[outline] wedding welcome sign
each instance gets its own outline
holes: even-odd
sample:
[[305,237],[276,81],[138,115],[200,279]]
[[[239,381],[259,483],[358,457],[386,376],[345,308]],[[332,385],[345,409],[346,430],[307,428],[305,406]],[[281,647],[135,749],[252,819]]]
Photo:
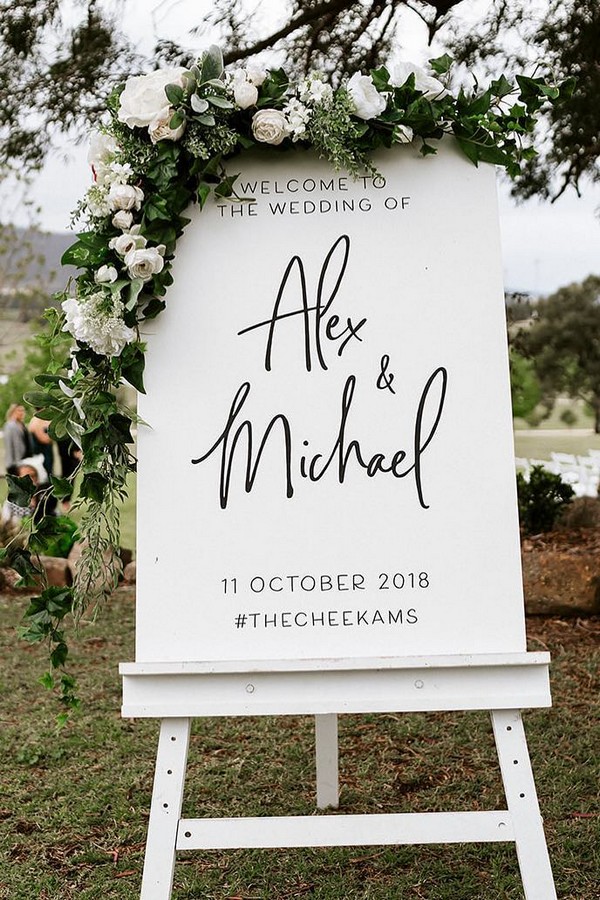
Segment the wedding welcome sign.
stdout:
[[508,371],[494,168],[474,167],[446,140],[435,157],[422,159],[411,146],[374,158],[376,170],[354,180],[306,152],[245,156],[237,162],[236,198],[207,203],[180,239],[166,311],[147,334],[146,395],[140,401],[138,516],[137,662],[305,660],[318,669],[321,660],[522,652],[525,646]]

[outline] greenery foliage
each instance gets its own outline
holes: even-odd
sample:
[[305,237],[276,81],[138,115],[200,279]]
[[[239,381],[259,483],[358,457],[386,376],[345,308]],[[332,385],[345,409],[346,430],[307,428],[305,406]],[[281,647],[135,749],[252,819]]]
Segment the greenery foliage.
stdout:
[[[454,96],[445,85],[453,62],[447,55],[431,62],[432,75],[414,66],[398,75],[383,66],[366,75],[357,74],[334,91],[319,72],[294,85],[282,69],[258,72],[249,69],[225,74],[219,48],[213,48],[188,70],[168,70],[128,81],[109,101],[110,123],[104,127],[94,161],[97,182],[88,192],[79,212],[86,225],[62,259],[81,273],[59,298],[63,309],[48,311],[49,332],[45,345],[51,360],[27,398],[49,422],[53,439],[70,438],[84,452],[76,506],[85,508],[79,526],[85,546],[72,589],[59,595],[48,589],[32,602],[23,636],[30,641],[48,640],[53,667],[62,666],[67,654],[63,620],[100,603],[116,587],[119,571],[119,507],[127,492],[127,475],[135,469],[131,429],[136,416],[120,402],[116,390],[123,380],[143,392],[144,348],[137,328],[164,308],[177,241],[187,223],[186,209],[193,201],[203,206],[211,195],[221,199],[235,197],[236,175],[231,173],[229,158],[258,145],[277,151],[311,148],[354,175],[374,168],[370,160],[373,151],[416,140],[423,156],[436,153],[436,141],[451,134],[470,162],[501,165],[514,177],[535,152],[528,140],[542,109],[571,95],[571,81],[553,87],[543,79],[517,75],[514,83],[502,76],[483,89],[477,83]],[[27,548],[10,545],[3,551],[3,561],[18,570],[25,582],[39,574],[34,552],[43,552],[54,535],[52,516],[38,520]],[[140,118],[139,94],[155,94],[156,109],[145,119]],[[77,340],[65,359],[54,359],[68,330]],[[72,487],[54,480],[55,495],[68,497]],[[69,703],[73,692],[68,684],[64,700]]]
[[600,432],[600,344],[597,337],[600,332],[600,277],[590,276],[583,283],[566,286],[537,304],[535,317],[531,325],[519,331],[513,338],[513,348],[532,360],[534,369],[540,383],[543,397],[550,409],[558,393],[565,392],[572,397],[579,397],[588,403],[594,412],[596,434]]
[[522,472],[517,473],[517,483],[520,520],[524,533],[530,535],[544,533],[552,530],[561,512],[570,502],[574,495],[573,487],[562,481],[561,476],[548,471],[538,464],[532,468],[527,479],[523,476]]
[[541,398],[541,390],[539,382],[534,370],[534,365],[532,361],[522,356],[515,350],[511,348],[510,357],[511,393],[513,416],[526,419],[533,413]]

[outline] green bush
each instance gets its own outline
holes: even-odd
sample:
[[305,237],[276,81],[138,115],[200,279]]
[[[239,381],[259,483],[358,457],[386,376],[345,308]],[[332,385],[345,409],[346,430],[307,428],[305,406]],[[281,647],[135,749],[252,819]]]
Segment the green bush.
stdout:
[[525,534],[538,534],[552,530],[560,513],[571,501],[574,496],[573,488],[562,481],[559,475],[549,472],[541,466],[534,466],[529,473],[529,480],[525,479],[522,473],[517,473],[517,485],[519,505],[519,514],[521,525]]

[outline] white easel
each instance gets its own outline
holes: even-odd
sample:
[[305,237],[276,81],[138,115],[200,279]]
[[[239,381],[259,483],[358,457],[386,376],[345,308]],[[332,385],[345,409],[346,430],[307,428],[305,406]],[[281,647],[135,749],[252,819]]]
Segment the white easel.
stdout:
[[[556,894],[520,712],[522,708],[550,706],[547,653],[511,653],[478,655],[318,661],[313,660],[248,663],[123,663],[124,716],[162,718],[156,765],[141,896],[142,900],[167,900],[171,896],[176,850],[203,849],[308,847],[514,841],[526,900],[555,900]],[[191,721],[193,717],[290,714],[316,715],[317,807],[322,808],[338,806],[337,713],[453,711],[489,709],[508,809],[487,811],[251,818],[183,819],[181,813]]]

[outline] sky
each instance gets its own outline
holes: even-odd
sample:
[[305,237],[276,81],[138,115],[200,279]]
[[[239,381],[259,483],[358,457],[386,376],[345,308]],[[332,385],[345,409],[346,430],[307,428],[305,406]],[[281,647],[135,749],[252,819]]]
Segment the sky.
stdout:
[[[518,204],[511,198],[508,183],[499,175],[499,206],[503,253],[505,289],[545,295],[565,285],[582,280],[590,274],[600,274],[600,186],[588,186],[580,199],[571,189],[553,204],[532,200]],[[91,174],[86,162],[86,147],[65,142],[52,155],[34,186],[35,199],[40,208],[41,225],[46,231],[68,231],[72,211],[89,186]],[[123,24],[145,51],[150,52],[157,34],[190,44],[188,31],[213,6],[210,0],[155,0],[150,13],[148,0],[128,0],[123,6]],[[398,55],[422,64],[433,54],[426,44],[424,25],[412,14],[407,14]],[[269,15],[278,7],[278,3],[263,2],[257,5]],[[212,36],[208,33],[197,41],[198,46],[208,46]],[[473,0],[472,8],[480,4],[480,0]]]

